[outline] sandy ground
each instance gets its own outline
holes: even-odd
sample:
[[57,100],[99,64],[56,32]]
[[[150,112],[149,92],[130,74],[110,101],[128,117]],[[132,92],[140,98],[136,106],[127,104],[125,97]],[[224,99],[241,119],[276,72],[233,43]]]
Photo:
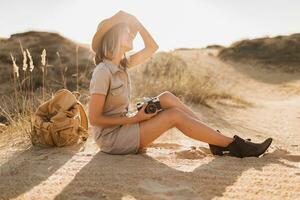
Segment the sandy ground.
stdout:
[[[172,129],[160,136],[144,153],[137,155],[110,155],[100,152],[94,142],[89,139],[85,144],[74,147],[44,149],[35,147],[23,148],[16,148],[23,142],[16,140],[14,144],[1,144],[0,171],[0,199],[167,199],[300,199],[300,81],[299,75],[266,72],[254,70],[248,66],[238,66],[225,64],[204,52],[200,51],[190,52],[186,54],[182,50],[181,54],[187,61],[194,58],[203,65],[220,72],[224,78],[224,84],[230,84],[230,90],[246,100],[253,103],[252,107],[244,108],[228,100],[220,100],[210,102],[214,109],[196,105],[190,105],[206,124],[219,129],[225,134],[231,136],[236,134],[259,142],[267,137],[272,137],[274,141],[266,154],[259,158],[241,158],[212,156],[209,152],[207,144],[189,138],[176,129]],[[200,70],[194,62],[190,67],[194,67],[194,71]]]

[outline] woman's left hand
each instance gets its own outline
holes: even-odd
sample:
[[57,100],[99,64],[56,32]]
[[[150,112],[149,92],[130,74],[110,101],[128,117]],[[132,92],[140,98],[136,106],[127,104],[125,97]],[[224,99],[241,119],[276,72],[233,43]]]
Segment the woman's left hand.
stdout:
[[136,32],[139,30],[140,24],[139,20],[133,15],[126,12],[122,11],[123,12],[126,14],[127,18],[126,20],[130,26],[131,29],[134,29],[131,31]]

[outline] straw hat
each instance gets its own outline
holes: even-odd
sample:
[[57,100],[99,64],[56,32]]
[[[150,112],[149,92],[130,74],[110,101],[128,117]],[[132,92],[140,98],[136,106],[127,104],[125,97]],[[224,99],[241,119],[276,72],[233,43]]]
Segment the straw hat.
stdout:
[[93,51],[96,52],[98,46],[105,33],[115,25],[119,24],[120,23],[127,23],[129,26],[131,32],[134,36],[135,37],[138,31],[134,24],[130,19],[127,13],[123,12],[124,11],[119,11],[119,12],[112,16],[101,21],[98,25],[97,30],[93,37],[91,46]]

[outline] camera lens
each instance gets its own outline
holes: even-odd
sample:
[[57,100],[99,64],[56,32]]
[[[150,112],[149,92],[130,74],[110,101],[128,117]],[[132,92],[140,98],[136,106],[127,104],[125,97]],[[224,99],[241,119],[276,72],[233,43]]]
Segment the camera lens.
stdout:
[[146,108],[145,112],[148,113],[155,113],[156,112],[156,108],[155,104],[149,104]]

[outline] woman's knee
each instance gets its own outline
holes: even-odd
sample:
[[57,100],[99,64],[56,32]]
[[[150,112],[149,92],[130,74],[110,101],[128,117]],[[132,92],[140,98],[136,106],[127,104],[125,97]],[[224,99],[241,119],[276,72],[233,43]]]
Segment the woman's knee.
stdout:
[[171,122],[174,127],[177,123],[178,123],[184,119],[185,115],[185,113],[180,109],[176,107],[171,107],[173,108],[166,109],[165,111],[168,117],[168,118]]
[[172,93],[169,91],[164,91],[164,92],[159,95],[158,95],[161,105],[166,108],[176,106],[176,102],[178,99],[178,97],[177,97]]
[[168,91],[165,91],[158,95],[159,97],[160,98],[165,99],[163,100],[168,100],[176,97],[172,92]]

